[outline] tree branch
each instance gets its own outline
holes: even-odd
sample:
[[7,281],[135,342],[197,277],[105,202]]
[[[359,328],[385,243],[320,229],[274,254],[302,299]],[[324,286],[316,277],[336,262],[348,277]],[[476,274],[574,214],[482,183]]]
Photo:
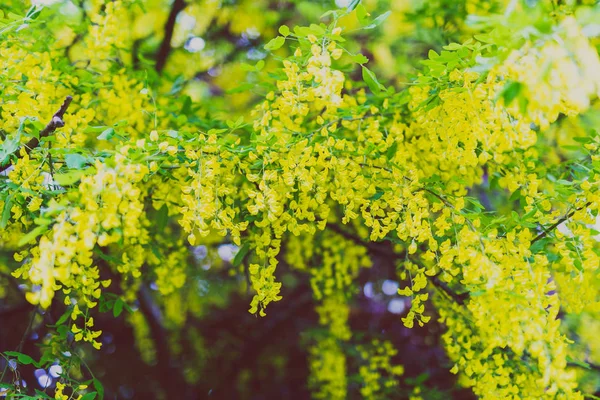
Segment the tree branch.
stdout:
[[586,362],[585,363],[573,362],[569,362],[568,361],[567,366],[572,367],[576,367],[584,369],[593,371],[600,372],[600,365]]
[[142,283],[138,292],[137,298],[139,302],[140,310],[144,316],[150,329],[150,334],[155,345],[157,366],[159,370],[164,371],[162,385],[170,395],[184,393],[187,387],[183,376],[180,367],[172,356],[169,345],[168,337],[168,333],[163,324],[163,319],[159,309],[155,304],[148,288]]
[[172,48],[171,43],[172,38],[177,16],[186,6],[185,0],[174,0],[166,23],[164,29],[164,36],[156,56],[155,70],[160,73],[161,73],[165,66]]
[[[374,243],[366,242],[359,237],[345,230],[341,227],[335,224],[328,224],[327,226],[333,231],[339,234],[345,238],[365,247],[371,254],[375,254],[386,257],[391,257],[395,259],[402,259],[402,256],[392,252],[385,251],[380,248]],[[434,276],[430,278],[430,282],[437,288],[441,290],[445,293],[458,304],[464,305],[465,301],[469,297],[469,293],[467,292],[460,294],[455,292],[444,282],[440,280],[438,276]]]
[[549,233],[555,229],[561,224],[571,218],[575,213],[584,209],[590,206],[593,202],[588,201],[585,205],[573,210],[572,210],[559,219],[553,224],[547,228],[543,228],[543,232],[539,233],[533,240],[532,238],[531,244],[532,244],[546,237]]
[[437,288],[443,291],[459,305],[464,305],[465,301],[469,297],[469,293],[467,292],[460,294],[453,291],[448,285],[448,284],[440,280],[437,275],[430,278],[430,282]]
[[[26,154],[29,154],[32,150],[38,146],[41,139],[48,136],[59,128],[64,126],[65,124],[63,119],[64,115],[73,99],[72,96],[67,96],[57,112],[53,116],[51,120],[44,128],[39,134],[39,138],[33,138],[28,142],[24,146]],[[9,163],[4,166],[0,166],[0,173],[4,172],[7,169],[12,165]],[[17,158],[21,158],[20,150],[16,150],[15,154]]]

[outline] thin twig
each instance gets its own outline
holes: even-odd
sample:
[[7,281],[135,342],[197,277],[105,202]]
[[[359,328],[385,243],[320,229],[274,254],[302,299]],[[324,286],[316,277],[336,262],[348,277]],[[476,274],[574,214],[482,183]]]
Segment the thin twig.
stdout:
[[440,289],[453,299],[456,303],[460,305],[464,305],[465,301],[469,297],[469,293],[467,292],[460,294],[453,291],[448,285],[448,284],[440,280],[438,275],[431,277],[430,281],[436,288]]
[[[39,132],[39,138],[33,138],[28,142],[24,146],[26,154],[29,154],[34,148],[38,147],[40,140],[48,136],[59,128],[63,127],[65,124],[63,119],[64,115],[73,99],[72,96],[67,96],[57,112],[53,116],[50,122],[45,126],[43,130]],[[0,166],[0,173],[4,172],[7,169],[12,165],[9,163],[3,166]],[[16,158],[22,158],[21,154],[20,149],[15,152]]]
[[36,315],[38,311],[37,306],[32,312],[32,314],[26,329],[22,337],[17,349],[18,352],[22,352],[23,347],[27,338],[28,337],[34,322],[35,318]]
[[543,232],[539,233],[533,240],[532,238],[531,244],[532,244],[544,238],[561,224],[571,218],[575,213],[584,209],[590,206],[593,202],[587,202],[585,205],[573,210],[572,210],[559,219],[553,224],[547,228],[543,228]]
[[567,366],[572,367],[577,367],[589,370],[592,370],[596,372],[600,372],[600,365],[587,362],[584,364],[579,363],[575,362],[569,362],[568,361]]
[[[335,224],[328,224],[327,226],[333,231],[339,234],[345,238],[365,247],[370,253],[392,258],[397,259],[402,259],[403,256],[393,253],[384,251],[375,245],[375,243],[367,243],[359,237],[347,231]],[[459,305],[464,305],[465,301],[469,297],[469,293],[467,292],[460,294],[455,292],[444,282],[440,280],[438,276],[431,277],[430,282],[437,288],[443,291]]]

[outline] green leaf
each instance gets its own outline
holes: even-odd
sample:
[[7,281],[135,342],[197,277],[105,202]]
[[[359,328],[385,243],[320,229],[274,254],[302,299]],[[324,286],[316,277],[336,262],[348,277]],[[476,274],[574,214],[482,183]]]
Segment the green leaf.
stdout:
[[439,58],[440,56],[435,50],[431,49],[428,52],[428,56],[429,60],[435,60]]
[[476,211],[478,212],[485,209],[485,208],[480,202],[478,199],[471,197],[465,197],[465,200],[475,207],[477,209]]
[[72,313],[72,307],[68,307],[67,309],[61,316],[54,325],[54,326],[58,326],[63,324],[68,320]]
[[453,51],[462,48],[462,45],[457,43],[451,43],[443,47],[445,48],[443,49]]
[[351,0],[347,7],[347,12],[350,12],[354,10],[361,2],[361,0]]
[[383,90],[386,88],[381,84],[379,82],[376,77],[374,73],[366,67],[362,65],[362,77],[364,81],[371,90],[373,93],[378,94]]
[[123,302],[120,298],[116,300],[113,309],[113,315],[115,318],[119,316],[122,312],[123,308]]
[[86,133],[98,133],[103,131],[109,127],[106,126],[89,126],[85,128],[83,132]]
[[182,90],[185,85],[186,81],[185,77],[183,75],[179,75],[174,81],[171,90],[170,89],[169,95],[174,95],[178,93]]
[[512,81],[506,84],[500,93],[500,97],[502,97],[506,106],[510,105],[514,99],[518,96],[524,86],[520,82]]
[[192,101],[191,97],[186,95],[187,96],[183,96],[183,102],[180,113],[183,115],[187,115],[191,113],[192,109]]
[[367,12],[365,7],[361,4],[359,4],[356,8],[356,15],[358,20],[361,25],[363,25],[367,24],[369,15]]
[[71,154],[66,154],[65,157],[65,164],[66,162],[68,168],[73,169],[81,169],[88,162],[87,158],[79,154],[75,153]]
[[283,26],[280,26],[278,31],[282,36],[286,37],[290,34],[290,30],[288,26],[284,25],[281,25]]
[[115,132],[114,128],[111,127],[106,129],[98,136],[97,137],[98,140],[109,140],[114,136]]
[[93,381],[93,385],[96,390],[98,394],[99,400],[103,400],[104,398],[104,388],[100,381],[94,378]]
[[372,196],[371,196],[369,200],[373,201],[377,200],[381,198],[385,192],[383,191],[378,191]]
[[19,248],[20,247],[28,243],[44,233],[48,230],[48,226],[47,225],[43,225],[37,227],[25,235],[21,237],[21,238],[18,243]]
[[156,223],[157,231],[159,232],[163,231],[166,226],[168,222],[168,208],[166,204],[162,204],[164,205],[158,210],[157,209],[156,218]]
[[310,32],[315,35],[318,36],[324,35],[326,32],[326,31],[322,26],[315,24],[311,24],[309,27]]
[[24,365],[34,364],[35,366],[36,362],[33,359],[33,358],[25,354],[19,352],[13,351],[8,351],[3,353],[8,356],[17,358],[19,362],[20,363]]
[[270,40],[264,47],[266,50],[273,51],[278,49],[282,47],[285,42],[285,38],[282,36],[278,36],[275,38]]
[[6,139],[0,146],[0,165],[5,165],[8,161],[10,156],[19,148],[20,140],[18,136],[10,139]]
[[226,93],[229,94],[233,94],[238,93],[245,92],[254,88],[257,85],[254,83],[244,83],[232,89],[227,90]]
[[4,229],[6,226],[11,215],[11,211],[13,199],[14,197],[14,193],[11,193],[6,199],[4,205],[4,209],[2,214],[2,218],[0,220],[0,229]]
[[94,400],[96,398],[97,394],[97,392],[89,392],[82,396],[80,400]]
[[580,273],[583,273],[584,271],[584,270],[581,259],[577,258],[574,258],[573,260],[573,264]]
[[55,182],[62,186],[68,186],[73,184],[80,180],[83,175],[85,175],[85,171],[81,170],[70,171],[65,173],[55,174],[54,179]]
[[40,14],[44,7],[41,5],[33,5],[28,11],[25,17],[26,18],[31,20],[35,20]]
[[390,15],[392,11],[388,11],[376,18],[368,25],[362,28],[368,30],[373,29],[377,27],[383,23]]
[[238,251],[235,256],[232,262],[232,265],[236,267],[240,265],[242,262],[244,258],[248,253],[250,249],[250,247],[249,243],[245,243]]
[[393,159],[396,153],[398,146],[398,142],[396,141],[394,141],[390,147],[388,149],[386,153],[386,158],[389,160]]
[[352,60],[356,63],[360,64],[364,64],[368,62],[369,60],[367,57],[360,53],[353,56],[352,55]]
[[129,121],[125,119],[119,121],[114,124],[113,125],[114,128],[119,128],[124,127],[129,125]]

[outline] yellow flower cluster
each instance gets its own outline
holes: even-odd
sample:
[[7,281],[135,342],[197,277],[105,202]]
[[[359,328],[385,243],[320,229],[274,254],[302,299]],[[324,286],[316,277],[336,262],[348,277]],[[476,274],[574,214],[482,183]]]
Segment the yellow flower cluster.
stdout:
[[126,24],[128,24],[129,14],[124,6],[124,1],[119,0],[108,2],[97,2],[93,7],[90,18],[92,23],[89,26],[89,31],[85,37],[82,49],[81,59],[76,61],[87,63],[91,68],[95,69],[104,70],[110,67],[111,63],[109,59],[120,55],[117,50],[120,48],[126,48],[129,40],[129,30],[121,28]]
[[567,116],[574,116],[587,110],[590,105],[590,99],[600,95],[600,59],[596,50],[592,46],[573,17],[565,17],[557,28],[557,32],[542,45],[527,42],[520,50],[514,50],[508,57],[490,76],[496,75],[519,82],[524,85],[523,94],[527,100],[526,116],[521,116],[516,105],[511,106],[510,111],[516,118],[529,120],[544,130],[548,129],[550,123],[554,122],[561,113]]
[[333,337],[329,336],[318,340],[315,346],[311,347],[310,352],[310,373],[309,386],[314,389],[313,394],[314,398],[319,399],[324,399],[341,400],[347,398],[347,388],[346,359],[343,351],[337,340]]
[[[102,248],[118,242],[122,245],[124,250],[116,268],[124,276],[139,277],[141,267],[145,257],[142,247],[147,241],[147,233],[140,224],[143,208],[143,196],[135,183],[140,181],[148,171],[146,167],[137,165],[123,164],[124,158],[118,155],[113,162],[122,163],[112,167],[97,161],[94,174],[82,177],[78,192],[70,200],[74,203],[56,204],[51,209],[45,212],[45,216],[57,214],[54,218],[55,222],[49,234],[42,236],[37,247],[32,248],[30,255],[25,251],[14,254],[17,261],[25,260],[22,266],[14,272],[12,276],[26,278],[33,285],[26,294],[27,300],[44,308],[49,307],[56,291],[62,290],[65,295],[65,305],[75,301],[75,308],[72,314],[73,320],[80,314],[78,304],[87,309],[95,307],[102,293],[101,288],[110,285],[110,280],[101,281],[98,267],[94,265],[94,249],[97,245]],[[88,330],[91,319],[85,319],[85,336],[74,324],[72,330],[76,338],[92,341],[97,335]],[[99,342],[93,341],[96,347],[100,346]]]
[[359,374],[362,380],[363,384],[360,390],[362,397],[367,400],[372,400],[390,398],[394,398],[391,395],[398,384],[398,377],[404,374],[404,367],[401,365],[393,365],[391,359],[398,353],[390,341],[382,341],[375,339],[367,346],[358,346],[357,349],[364,363],[359,368]]

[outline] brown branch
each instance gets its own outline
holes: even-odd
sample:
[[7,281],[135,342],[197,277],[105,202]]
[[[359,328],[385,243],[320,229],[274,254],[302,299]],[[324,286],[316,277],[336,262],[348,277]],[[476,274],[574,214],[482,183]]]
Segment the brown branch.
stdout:
[[382,256],[395,258],[399,258],[401,257],[392,252],[389,252],[382,249],[375,243],[365,241],[361,238],[352,233],[347,231],[339,225],[335,224],[328,224],[327,226],[334,232],[353,242],[366,248],[370,253],[375,254]]
[[467,292],[460,294],[453,291],[448,285],[448,284],[440,280],[437,275],[430,278],[430,282],[437,288],[441,290],[445,293],[451,298],[459,305],[464,305],[465,300],[469,298],[469,293]]
[[[65,124],[63,119],[64,115],[73,99],[71,96],[67,96],[57,112],[53,116],[50,122],[39,133],[39,138],[33,138],[28,142],[24,146],[26,154],[29,154],[32,150],[38,146],[41,139],[48,136],[59,128],[63,127]],[[4,166],[0,166],[0,173],[4,172],[7,169],[12,165],[9,163]],[[17,158],[22,158],[20,150],[16,150],[15,154]]]
[[569,362],[568,361],[567,366],[572,367],[576,367],[589,370],[592,371],[600,372],[600,365],[587,362],[584,364],[576,362]]
[[162,373],[163,378],[161,384],[170,394],[179,394],[184,392],[187,388],[180,366],[172,356],[168,339],[168,332],[163,323],[163,318],[159,308],[154,302],[151,293],[147,287],[142,283],[139,289],[137,297],[139,304],[139,308],[145,318],[150,330],[150,334],[155,345],[157,366]]
[[[402,259],[404,256],[391,252],[385,251],[377,246],[373,243],[366,242],[359,237],[345,230],[341,227],[335,224],[328,224],[327,226],[333,231],[339,234],[345,238],[365,247],[372,254],[376,254],[380,256],[389,257],[396,259]],[[430,278],[430,282],[437,288],[441,290],[445,293],[459,305],[463,305],[469,296],[469,292],[462,293],[460,294],[453,291],[448,285],[448,284],[440,280],[438,276],[434,276]]]
[[155,70],[160,73],[161,73],[165,66],[172,48],[171,43],[172,38],[177,16],[187,5],[184,0],[175,0],[172,5],[167,21],[164,27],[164,36],[156,56]]
[[559,219],[553,224],[547,228],[543,228],[543,232],[539,233],[533,240],[532,238],[531,244],[532,244],[544,238],[561,224],[571,218],[575,213],[584,209],[588,207],[593,203],[588,201],[585,205],[573,210],[572,210]]

